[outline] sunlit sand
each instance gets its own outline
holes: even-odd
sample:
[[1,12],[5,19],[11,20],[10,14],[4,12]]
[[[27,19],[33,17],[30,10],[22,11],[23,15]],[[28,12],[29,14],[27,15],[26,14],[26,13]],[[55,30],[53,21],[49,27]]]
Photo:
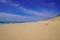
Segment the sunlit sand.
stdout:
[[37,22],[23,23],[9,24],[0,24],[0,40],[60,40],[60,19],[59,21],[60,17],[56,17],[58,18],[55,18],[43,21]]

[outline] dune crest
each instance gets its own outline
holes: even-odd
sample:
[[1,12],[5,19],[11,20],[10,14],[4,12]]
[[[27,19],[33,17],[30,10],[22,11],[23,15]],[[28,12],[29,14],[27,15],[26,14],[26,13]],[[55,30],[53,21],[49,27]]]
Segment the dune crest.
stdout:
[[38,22],[39,23],[48,24],[46,25],[51,24],[56,24],[56,25],[60,24],[60,16],[58,16],[47,20]]

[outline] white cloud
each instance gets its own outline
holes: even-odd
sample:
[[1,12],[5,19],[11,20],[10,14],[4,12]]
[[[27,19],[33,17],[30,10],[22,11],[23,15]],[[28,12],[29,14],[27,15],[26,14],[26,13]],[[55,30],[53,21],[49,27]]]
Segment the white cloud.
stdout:
[[6,0],[0,0],[0,2],[5,3],[8,1]]
[[52,13],[54,12],[49,12],[48,10],[44,9],[40,12],[28,9],[24,8],[25,7],[20,7],[19,10],[23,11],[23,12],[31,14],[38,17],[42,16],[45,17],[51,17],[56,16]]
[[5,13],[0,13],[0,21],[34,21],[41,20],[39,18],[35,17],[25,16],[13,14]]
[[0,17],[18,17],[22,19],[23,18],[32,18],[34,17],[26,16],[18,15],[14,14],[4,13],[0,13]]
[[11,1],[12,0],[0,0],[0,2],[1,2],[14,7],[18,7],[20,5],[16,3]]
[[13,2],[8,3],[10,2],[6,3],[11,6],[16,7],[20,6],[21,5]]

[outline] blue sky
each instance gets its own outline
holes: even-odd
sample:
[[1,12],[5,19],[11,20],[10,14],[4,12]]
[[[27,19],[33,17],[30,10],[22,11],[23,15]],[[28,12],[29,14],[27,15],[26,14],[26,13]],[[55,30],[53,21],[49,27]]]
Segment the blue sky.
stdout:
[[60,14],[60,0],[0,0],[0,21],[37,21],[42,20],[53,17],[59,14]]

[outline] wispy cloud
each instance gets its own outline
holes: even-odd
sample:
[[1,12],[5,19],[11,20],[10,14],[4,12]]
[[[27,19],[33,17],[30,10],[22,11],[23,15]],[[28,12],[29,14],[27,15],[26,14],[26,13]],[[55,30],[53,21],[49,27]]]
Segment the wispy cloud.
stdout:
[[[37,11],[25,8],[25,7],[19,5],[21,4],[17,4],[16,2],[11,2],[11,0],[0,0],[0,2],[8,4],[10,6],[16,7],[21,11],[27,14],[27,15],[30,14],[34,16],[34,17],[29,16],[25,16],[19,15],[8,13],[0,13],[0,21],[34,21],[44,19],[43,17],[47,18],[46,17],[48,18],[49,16],[49,18],[54,16],[57,15],[53,13],[57,11],[53,10],[49,11],[48,10],[43,8],[41,11]],[[56,4],[52,2],[53,3],[48,4],[51,6],[54,6]],[[47,4],[43,3],[41,4],[45,5]],[[19,6],[20,6],[20,7],[19,8]]]
[[5,3],[8,1],[6,0],[0,0],[0,2]]
[[22,7],[21,7],[18,9],[26,13],[31,14],[37,17],[41,17],[39,16],[46,17],[52,17],[56,15],[52,12],[54,11],[53,9],[50,13],[48,10],[44,9],[41,11],[40,12],[33,10]]
[[0,2],[1,2],[14,7],[18,7],[20,5],[14,2],[11,1],[13,0],[0,0]]
[[25,16],[13,14],[5,13],[0,13],[0,21],[36,21],[40,19],[36,17]]

